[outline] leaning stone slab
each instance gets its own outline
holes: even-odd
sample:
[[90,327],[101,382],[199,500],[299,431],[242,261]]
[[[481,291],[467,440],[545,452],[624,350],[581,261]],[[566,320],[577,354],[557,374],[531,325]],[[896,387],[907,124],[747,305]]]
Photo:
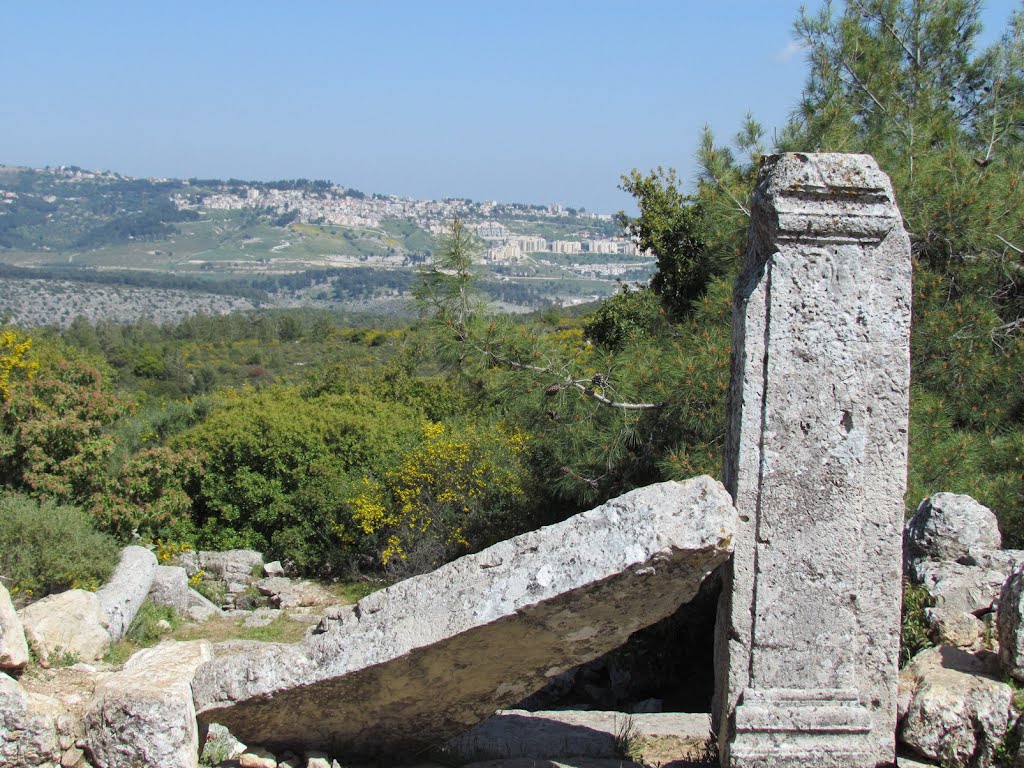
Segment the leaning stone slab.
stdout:
[[0,583],[0,669],[7,671],[17,671],[22,669],[28,664],[29,658],[28,650],[23,627],[6,588]]
[[413,753],[457,735],[503,706],[509,706],[543,686],[547,679],[619,646],[634,632],[667,616],[695,595],[702,580],[731,553],[735,516],[728,493],[712,478],[700,477],[681,483],[670,482],[640,489],[555,525],[516,537],[366,597],[355,606],[333,611],[301,645],[233,644],[216,650],[218,658],[198,670],[194,690],[200,722],[225,724],[242,742],[261,743],[269,748],[320,749],[349,758]]
[[185,642],[166,641],[155,647],[138,652],[126,664],[122,671],[111,676],[97,688],[85,714],[86,745],[91,760],[99,768],[132,768],[136,766],[160,766],[164,768],[197,768],[200,743],[190,683],[198,666],[212,658],[211,645],[207,640]]
[[80,661],[92,661],[101,658],[110,645],[111,639],[106,627],[106,618],[103,613],[96,593],[76,589],[48,596],[26,607],[18,613],[24,626],[26,637],[43,663],[47,662],[50,656],[61,651],[77,656]]
[[138,546],[128,546],[122,550],[119,562],[110,580],[96,592],[102,610],[106,618],[108,631],[113,641],[119,640],[123,637],[150,590],[157,566],[156,556],[148,549]]
[[26,768],[30,766],[51,766],[58,762],[63,751],[59,743],[58,719],[61,713],[60,705],[52,698],[27,692],[18,682],[0,672],[0,768]]

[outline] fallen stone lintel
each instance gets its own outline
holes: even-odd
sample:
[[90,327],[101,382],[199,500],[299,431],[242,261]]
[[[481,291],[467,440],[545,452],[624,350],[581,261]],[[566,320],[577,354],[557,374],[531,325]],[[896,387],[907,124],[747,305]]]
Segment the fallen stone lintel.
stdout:
[[439,744],[543,686],[547,679],[621,645],[634,632],[663,618],[694,597],[703,578],[729,557],[736,520],[730,497],[718,481],[703,477],[642,488],[557,524],[519,536],[377,593],[323,621],[318,632],[297,645],[234,643],[215,648],[216,658],[199,669],[193,688],[200,724],[221,723],[242,741],[259,742],[271,748],[320,749],[349,758],[415,753]]

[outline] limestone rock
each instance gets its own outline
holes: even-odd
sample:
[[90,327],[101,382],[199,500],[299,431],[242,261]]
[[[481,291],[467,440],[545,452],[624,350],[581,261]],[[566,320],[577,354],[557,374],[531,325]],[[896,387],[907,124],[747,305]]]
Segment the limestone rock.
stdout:
[[60,762],[61,768],[78,768],[84,764],[84,754],[83,750],[76,747],[70,747],[64,752]]
[[936,647],[920,652],[900,674],[901,694],[907,705],[899,729],[900,741],[922,756],[945,764],[985,768],[991,765],[996,749],[1005,735],[1009,723],[1012,689],[989,674],[989,668],[982,657],[949,647]]
[[184,551],[176,554],[173,559],[173,565],[184,568],[189,578],[196,576],[202,569],[200,561],[199,553],[194,551]]
[[966,556],[960,559],[962,563],[1000,572],[1006,577],[1019,565],[1024,563],[1024,550],[1003,549],[999,550],[986,550],[971,548]]
[[935,560],[952,562],[969,557],[972,550],[1000,550],[1001,538],[995,514],[969,496],[949,493],[939,493],[922,501],[914,515],[905,525],[904,544],[908,559],[923,557]]
[[930,562],[917,569],[921,577],[921,582],[936,601],[936,607],[941,608],[948,613],[963,612],[979,615],[991,611],[997,602],[1007,575],[999,571],[973,566],[968,566],[953,562]]
[[18,614],[24,626],[27,639],[34,647],[40,659],[44,662],[59,649],[78,656],[81,661],[91,661],[101,658],[110,645],[111,639],[106,628],[106,618],[103,613],[96,593],[80,590],[69,590],[65,592],[48,596],[22,609]]
[[965,612],[949,611],[937,607],[925,609],[925,615],[934,636],[940,644],[966,648],[972,648],[977,646],[984,635],[985,627],[984,623],[972,614]]
[[123,670],[107,678],[96,690],[85,715],[86,743],[91,760],[100,768],[128,768],[141,765],[169,768],[197,768],[199,752],[199,738],[191,689],[192,678],[198,666],[212,658],[211,647],[206,640],[183,642],[166,641],[155,647],[138,652],[127,662]]
[[221,608],[217,606],[201,594],[193,589],[189,589],[187,597],[188,599],[188,606],[186,609],[186,613],[193,621],[202,622],[222,613]]
[[150,590],[157,566],[156,556],[148,549],[138,546],[128,546],[122,550],[119,562],[110,580],[96,592],[100,606],[107,621],[107,627],[112,640],[119,640],[123,637]]
[[999,642],[999,657],[1004,670],[1018,680],[1024,680],[1024,564],[1020,564],[1010,575],[1003,586],[999,600],[1000,606],[996,622],[997,635]]
[[15,610],[7,589],[0,582],[0,670],[15,671],[23,669],[28,663],[29,659],[28,648],[22,623]]
[[18,682],[0,672],[0,768],[27,768],[31,766],[50,766],[59,761],[64,750],[60,748],[57,721],[61,713],[61,708],[55,700],[48,697],[29,693]]
[[155,570],[148,597],[155,604],[174,608],[180,614],[185,614],[192,603],[190,593],[189,578],[185,569],[178,566],[166,566],[158,565]]
[[257,580],[254,585],[260,593],[268,597],[271,605],[277,608],[284,609],[322,605],[328,605],[339,602],[332,594],[322,587],[309,581],[300,581],[281,576],[274,576]]
[[285,570],[280,561],[276,560],[265,564],[263,567],[263,572],[266,577],[282,576],[285,574]]
[[280,617],[281,613],[281,609],[257,609],[251,612],[247,611],[241,611],[237,612],[244,615],[243,625],[247,627],[262,627],[267,626],[272,623]]
[[261,553],[251,550],[230,550],[222,552],[206,551],[201,551],[197,554],[201,569],[210,576],[224,582],[229,593],[233,594],[243,591],[250,583],[254,569],[263,565],[263,557]]
[[233,760],[246,751],[246,746],[233,737],[228,729],[215,723],[209,726],[201,755],[201,759],[204,764],[216,766],[225,761]]
[[239,739],[268,746],[319,749],[348,756],[408,753],[443,741],[542,686],[546,679],[620,645],[630,634],[667,616],[695,595],[703,578],[728,557],[736,520],[731,501],[720,484],[705,476],[681,483],[665,483],[637,490],[563,522],[513,538],[366,597],[355,606],[338,609],[299,645],[236,643],[217,646],[217,658],[199,669],[193,688],[201,723],[225,724]]
[[238,761],[240,768],[277,768],[278,764],[277,760],[274,754],[260,747],[250,747],[238,757]]

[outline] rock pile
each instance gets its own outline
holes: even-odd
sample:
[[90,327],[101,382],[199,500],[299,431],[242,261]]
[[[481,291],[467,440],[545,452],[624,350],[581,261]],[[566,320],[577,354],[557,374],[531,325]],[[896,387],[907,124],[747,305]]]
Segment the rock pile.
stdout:
[[902,743],[918,755],[938,763],[983,768],[990,766],[1009,729],[1014,727],[1013,690],[1005,681],[1007,674],[1024,681],[1022,642],[1024,631],[1021,595],[1024,590],[1024,551],[1003,550],[995,514],[969,496],[941,492],[924,501],[904,528],[905,573],[910,582],[926,587],[935,604],[924,611],[938,646],[921,651],[900,673],[899,736]]

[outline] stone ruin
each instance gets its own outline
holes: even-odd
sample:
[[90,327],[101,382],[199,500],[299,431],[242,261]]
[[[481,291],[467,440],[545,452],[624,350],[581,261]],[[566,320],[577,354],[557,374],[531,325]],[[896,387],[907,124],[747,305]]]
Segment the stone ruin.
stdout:
[[[717,568],[724,578],[715,638],[716,678],[712,716],[723,765],[737,768],[867,768],[894,763],[903,524],[909,383],[910,247],[888,180],[868,156],[787,154],[766,158],[753,199],[750,245],[734,299],[733,368],[723,485],[706,477],[640,489],[553,526],[519,536],[330,612],[303,642],[292,645],[244,642],[167,644],[139,654],[97,688],[86,710],[81,746],[99,768],[154,764],[194,768],[203,733],[216,722],[249,743],[372,758],[419,754],[541,688],[548,679],[620,646],[631,634],[675,612]],[[61,716],[24,695],[15,681],[1,674],[0,725],[39,735],[29,744],[0,738],[0,766],[50,764],[50,736]],[[134,603],[120,591],[110,595],[109,615],[128,616]]]
[[720,483],[703,476],[681,483],[664,483],[637,490],[557,524],[510,539],[373,594],[326,617],[314,633],[297,645],[251,643],[221,644],[215,659],[199,668],[192,688],[201,725],[224,724],[237,738],[275,748],[302,746],[360,758],[417,754],[448,739],[543,686],[547,679],[620,646],[632,633],[667,616],[696,594],[701,582],[731,554],[736,513]]
[[[234,647],[200,668],[193,688],[200,723],[223,723],[239,736],[274,745],[303,744],[356,755],[414,752],[457,733],[542,686],[546,679],[608,650],[693,597],[702,579],[736,547],[726,571],[716,638],[717,674],[713,719],[724,765],[736,768],[868,768],[894,761],[903,519],[909,406],[910,248],[888,179],[869,156],[793,154],[766,158],[753,199],[749,248],[735,294],[733,354],[725,478],[739,516],[734,535],[731,507],[709,478],[643,489],[550,529],[526,534],[379,593],[324,620],[318,632],[298,646]],[[338,701],[360,701],[358,708],[337,708]]]
[[718,677],[713,714],[724,765],[738,767],[866,768],[894,762],[902,558],[903,496],[906,488],[910,369],[909,350],[911,283],[910,247],[889,181],[870,156],[789,154],[766,158],[754,193],[748,250],[734,296],[733,362],[724,477],[739,514],[735,554],[725,576],[716,639]]

